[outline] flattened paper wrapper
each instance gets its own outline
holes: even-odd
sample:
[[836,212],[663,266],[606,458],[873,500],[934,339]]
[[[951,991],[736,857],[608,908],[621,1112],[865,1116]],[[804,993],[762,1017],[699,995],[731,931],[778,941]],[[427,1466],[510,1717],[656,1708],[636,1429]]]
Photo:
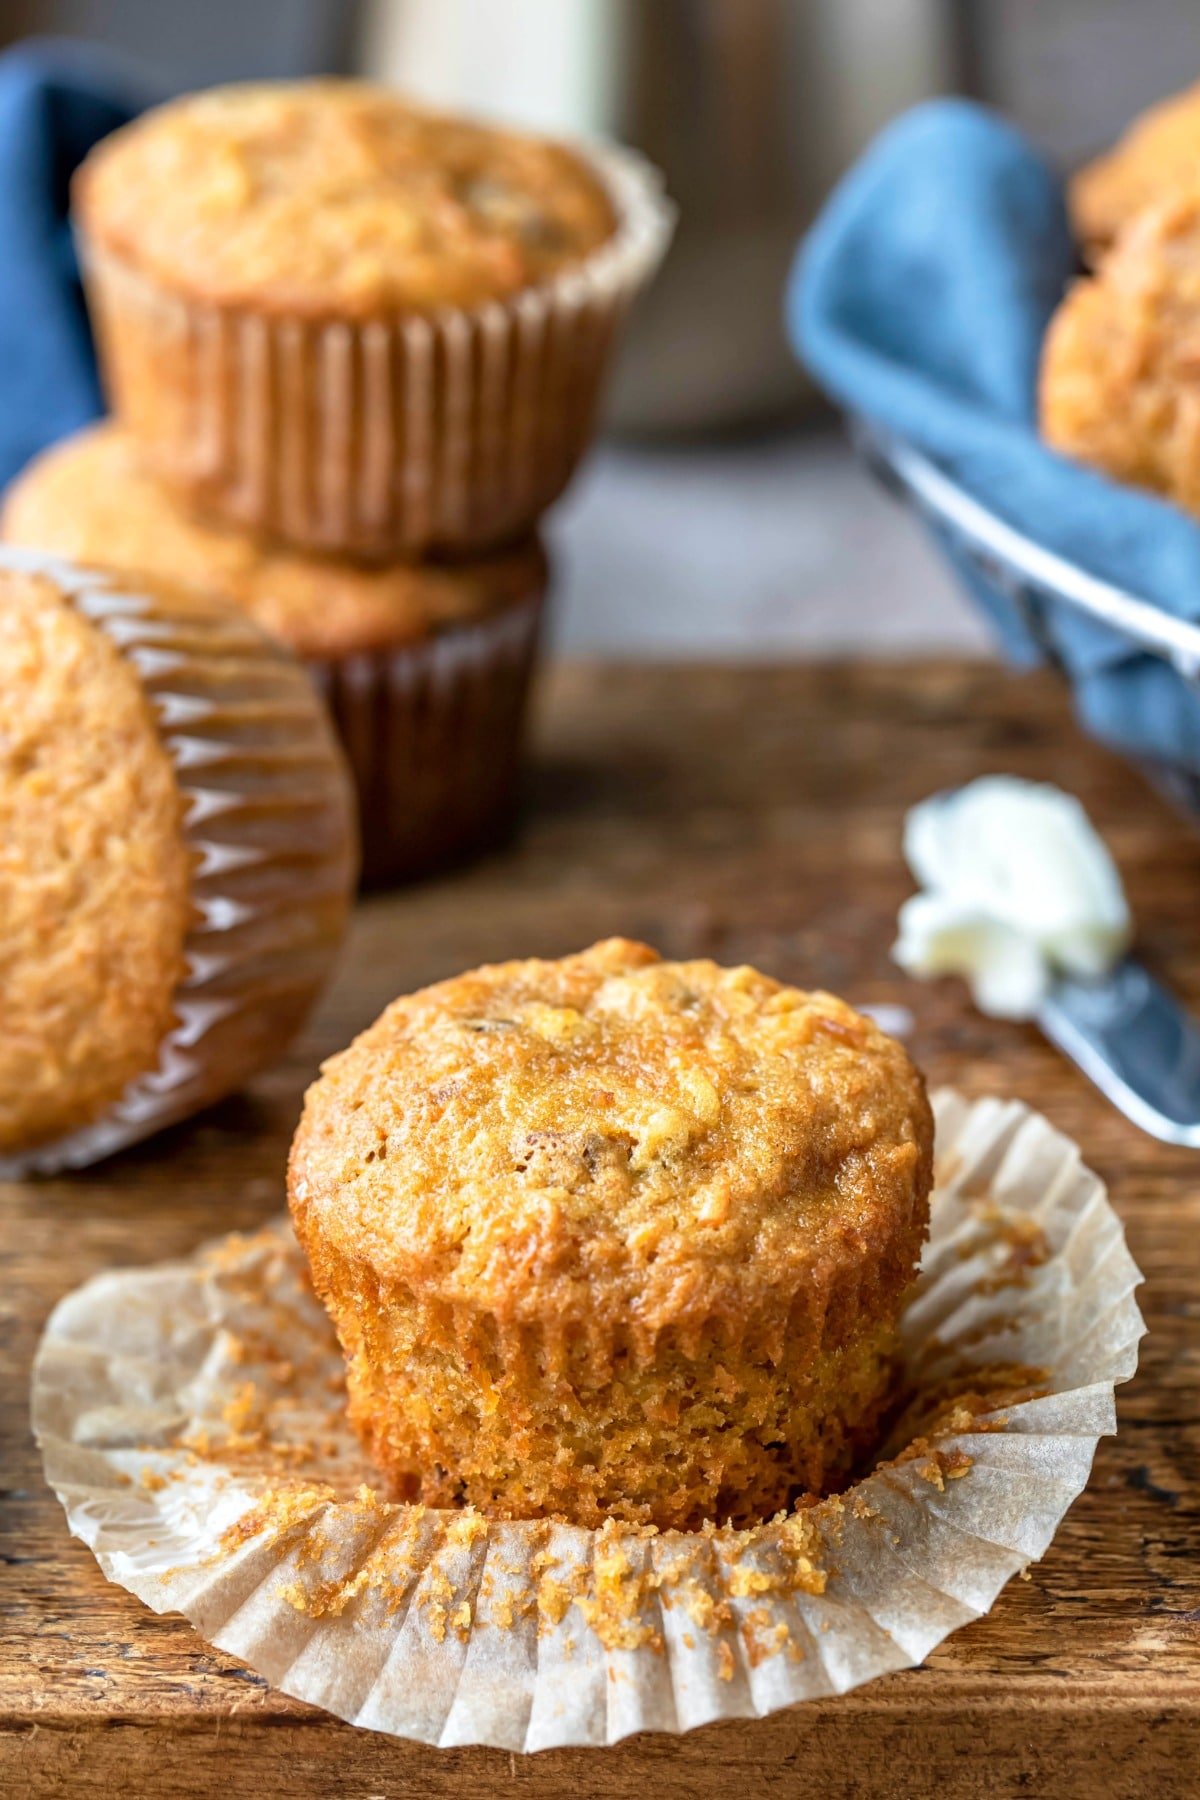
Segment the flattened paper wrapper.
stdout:
[[641,1729],[681,1731],[718,1718],[763,1714],[919,1663],[955,1628],[987,1611],[1011,1576],[1045,1553],[1066,1510],[1085,1485],[1099,1436],[1115,1431],[1114,1385],[1133,1375],[1143,1324],[1133,1293],[1140,1278],[1104,1189],[1068,1140],[1019,1103],[967,1102],[949,1091],[937,1096],[937,1177],[929,1243],[902,1325],[905,1378],[913,1402],[888,1459],[847,1492],[747,1532],[655,1533],[625,1526],[594,1532],[546,1522],[511,1523],[387,1502],[345,1421],[341,1356],[286,1223],[212,1245],[186,1262],[102,1275],[63,1301],[50,1319],[36,1362],[32,1411],[49,1481],[106,1574],[160,1612],[182,1612],[208,1642],[239,1657],[281,1689],[358,1725],[440,1745],[486,1744],[516,1750],[612,1742]]

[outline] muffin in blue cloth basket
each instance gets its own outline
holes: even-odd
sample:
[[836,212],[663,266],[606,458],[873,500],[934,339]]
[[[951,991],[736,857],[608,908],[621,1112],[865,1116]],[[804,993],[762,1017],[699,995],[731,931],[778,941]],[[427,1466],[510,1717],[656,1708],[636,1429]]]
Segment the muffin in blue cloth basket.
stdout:
[[788,320],[794,346],[817,382],[852,418],[863,446],[924,516],[1014,660],[1052,659],[1067,673],[1082,721],[1101,740],[1167,774],[1186,797],[1200,797],[1200,522],[1159,498],[1053,453],[1039,437],[1037,389],[1043,342],[1050,320],[1080,266],[1061,179],[1019,133],[992,112],[968,102],[944,99],[914,110],[886,129],[834,192],[798,254],[788,297]]

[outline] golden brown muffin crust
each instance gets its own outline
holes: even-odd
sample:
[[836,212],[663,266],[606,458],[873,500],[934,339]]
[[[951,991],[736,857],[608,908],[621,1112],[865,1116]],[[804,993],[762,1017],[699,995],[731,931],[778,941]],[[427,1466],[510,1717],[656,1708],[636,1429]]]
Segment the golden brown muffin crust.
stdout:
[[189,866],[176,779],[138,679],[104,634],[76,613],[50,578],[2,570],[0,585],[0,1149],[10,1150],[48,1141],[99,1117],[134,1078],[152,1068],[172,1021],[172,998],[183,970],[183,945],[189,917]]
[[457,565],[393,564],[373,569],[344,561],[299,555],[265,544],[242,530],[204,522],[183,511],[141,468],[131,438],[113,424],[103,424],[81,432],[37,458],[7,492],[0,531],[8,542],[119,569],[130,569],[223,594],[300,655],[316,659],[391,648],[499,612],[538,591],[546,580],[545,555],[536,539]]
[[799,993],[749,969],[663,961],[643,945],[616,939],[559,962],[516,962],[482,969],[397,1002],[310,1089],[293,1148],[288,1192],[298,1235],[347,1355],[350,1418],[399,1496],[445,1505],[464,1501],[503,1517],[556,1516],[587,1526],[611,1517],[691,1529],[707,1518],[752,1522],[842,1478],[871,1439],[888,1399],[895,1320],[927,1226],[932,1126],[921,1080],[900,1048],[832,995]]
[[1200,186],[1200,88],[1200,84],[1167,99],[1140,115],[1110,152],[1083,167],[1068,184],[1069,207],[1076,235],[1093,256],[1105,250],[1129,221],[1146,206],[1171,196],[1177,190]]
[[643,945],[615,939],[558,962],[529,961],[484,968],[397,1001],[349,1049],[330,1061],[308,1097],[291,1160],[291,1197],[302,1239],[310,1232],[423,1293],[485,1307],[499,1320],[619,1322],[643,1337],[725,1316],[785,1317],[800,1287],[819,1292],[848,1259],[898,1293],[912,1272],[925,1227],[933,1135],[923,1084],[901,1047],[834,996],[798,992],[748,968],[723,969],[710,962],[668,963]]
[[365,83],[327,80],[228,87],[186,97],[152,111],[103,142],[84,162],[73,192],[85,235],[166,285],[194,297],[309,315],[431,311],[498,300],[550,279],[603,244],[616,230],[613,206],[599,176],[573,151],[555,143],[418,109],[388,90]]
[[1121,234],[1095,275],[1076,282],[1052,319],[1043,351],[1038,400],[1043,436],[1054,447],[1119,479],[1158,491],[1192,512],[1200,510],[1200,190],[1175,196],[1140,213]]

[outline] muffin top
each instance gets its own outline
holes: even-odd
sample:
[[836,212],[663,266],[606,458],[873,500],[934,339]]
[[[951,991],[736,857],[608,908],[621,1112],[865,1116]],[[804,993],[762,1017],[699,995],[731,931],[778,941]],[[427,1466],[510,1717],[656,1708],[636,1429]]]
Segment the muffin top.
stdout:
[[418,109],[382,87],[348,80],[233,86],[184,97],[150,112],[106,140],[84,161],[73,195],[84,234],[170,287],[209,300],[305,314],[426,313],[498,300],[544,282],[585,257],[614,234],[617,219],[604,182],[579,154],[553,142]]
[[1052,446],[1119,479],[1157,490],[1192,512],[1200,512],[1200,443],[1192,426],[1197,346],[1200,341],[1200,190],[1178,193],[1142,211],[1123,229],[1094,276],[1077,280],[1056,312],[1044,343],[1039,386],[1039,408],[1043,435]]
[[116,425],[104,424],[82,432],[40,456],[9,490],[0,519],[0,531],[8,542],[220,592],[246,611],[263,628],[306,657],[336,656],[393,647],[499,611],[541,589],[546,575],[543,551],[535,538],[484,558],[447,566],[392,564],[379,568],[303,556],[267,546],[239,529],[205,523],[178,509],[139,465],[131,440]]
[[102,1115],[134,1077],[152,1068],[172,1021],[172,999],[183,969],[183,946],[189,918],[189,865],[175,775],[137,676],[102,631],[77,612],[53,573],[31,573],[0,563],[0,1084],[0,1150],[12,1150],[51,1140]]
[[1069,207],[1076,234],[1093,254],[1106,248],[1129,219],[1146,206],[1184,188],[1200,186],[1200,83],[1158,104],[1138,117],[1111,151],[1082,168],[1069,183]]
[[309,1093],[290,1159],[290,1198],[307,1240],[319,1234],[376,1272],[514,1320],[602,1319],[645,1331],[786,1307],[802,1285],[827,1282],[836,1263],[890,1254],[910,1275],[926,1228],[933,1128],[922,1081],[901,1047],[836,997],[788,988],[752,969],[663,961],[645,945],[614,939],[557,962],[533,960],[486,967],[396,1001],[350,1048],[331,1060]]

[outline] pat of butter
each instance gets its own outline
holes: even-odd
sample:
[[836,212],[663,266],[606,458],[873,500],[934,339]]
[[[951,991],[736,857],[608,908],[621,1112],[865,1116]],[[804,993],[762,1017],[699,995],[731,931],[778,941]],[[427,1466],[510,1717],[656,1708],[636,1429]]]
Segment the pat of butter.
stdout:
[[924,890],[902,906],[893,958],[909,973],[922,979],[953,972],[967,978],[979,1009],[994,1016],[1019,1019],[1035,1016],[1056,973],[1095,979],[1107,973],[1128,945],[1132,925],[1119,873],[1079,802],[1054,786],[1000,776],[982,778],[957,791],[932,797],[909,812],[903,846],[911,871]]

